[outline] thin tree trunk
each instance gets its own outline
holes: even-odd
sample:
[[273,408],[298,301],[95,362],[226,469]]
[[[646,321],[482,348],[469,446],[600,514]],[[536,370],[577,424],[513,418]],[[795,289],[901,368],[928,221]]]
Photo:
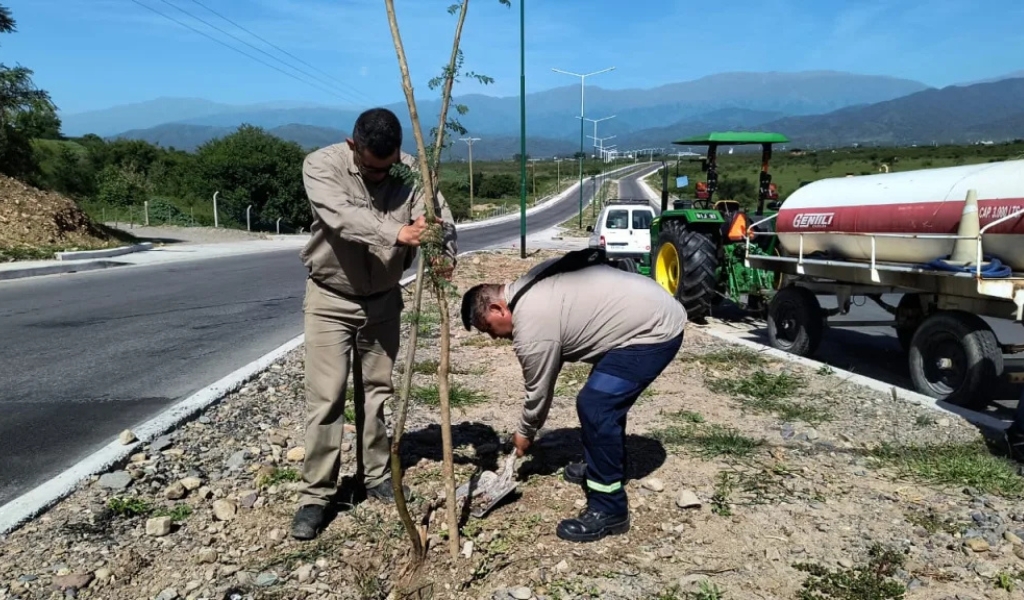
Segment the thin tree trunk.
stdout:
[[415,317],[408,338],[404,372],[400,390],[391,446],[390,467],[392,478],[392,485],[398,512],[411,542],[415,563],[420,565],[425,557],[426,549],[409,512],[404,496],[403,487],[403,471],[401,466],[400,443],[405,427],[417,341],[420,309],[424,284],[424,262],[421,258],[417,267],[417,275],[413,300],[413,309]]
[[[454,466],[451,430],[449,386],[450,318],[445,290],[435,280],[433,287],[438,303],[441,321],[441,343],[438,373],[438,387],[441,418],[443,465],[443,476],[445,480],[448,529],[450,553],[453,560],[458,557],[460,546],[455,494]],[[407,63],[394,9],[393,0],[385,0],[389,22],[402,76],[403,89],[406,97],[417,147],[421,182],[426,199],[425,210],[428,220],[433,224],[435,213],[434,202],[436,198],[435,183],[427,156]],[[443,139],[446,122],[446,116],[454,75],[454,63],[446,75],[445,93],[442,98],[442,108],[438,136],[438,149]],[[425,252],[420,255],[418,285],[422,281],[425,261],[429,259]],[[464,0],[458,26],[459,33],[465,17],[465,10],[468,0]],[[408,528],[410,521],[405,525],[411,536],[416,534]],[[417,534],[414,548],[420,547]],[[459,37],[455,37],[455,46],[457,51]],[[416,306],[417,315],[420,306]],[[412,369],[411,363],[406,369]],[[392,466],[395,460],[392,456]]]

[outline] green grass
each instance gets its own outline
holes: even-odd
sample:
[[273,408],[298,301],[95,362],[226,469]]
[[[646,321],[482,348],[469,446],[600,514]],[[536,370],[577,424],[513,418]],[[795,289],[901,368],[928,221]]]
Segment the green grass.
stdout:
[[156,517],[166,516],[171,517],[172,522],[178,523],[185,520],[191,515],[193,511],[192,507],[186,504],[178,504],[171,508],[160,508],[153,511],[151,516]]
[[894,578],[905,562],[905,556],[897,550],[875,544],[868,551],[869,559],[867,564],[844,569],[831,570],[821,565],[808,563],[797,563],[792,566],[796,569],[805,572],[807,576],[797,597],[798,600],[903,600],[905,592],[904,586]]
[[706,383],[709,389],[717,393],[722,393],[734,396],[744,407],[757,412],[775,414],[780,418],[787,421],[802,421],[813,424],[824,422],[833,419],[831,412],[824,408],[797,402],[789,398],[806,386],[805,380],[800,376],[786,372],[772,373],[760,369],[749,375],[731,375],[727,377],[709,377]]
[[899,446],[885,443],[870,453],[882,465],[894,468],[900,475],[929,483],[961,487],[973,487],[985,493],[1012,498],[1024,498],[1024,479],[1017,475],[1015,466],[1006,459],[992,455],[981,440],[970,443],[949,443],[929,445],[915,445]]
[[717,424],[713,424],[703,427],[699,427],[692,424],[678,424],[653,431],[651,435],[656,439],[667,445],[690,448],[697,455],[706,458],[726,457],[737,458],[745,458],[750,456],[765,442],[745,436],[735,429]]
[[[464,386],[458,382],[452,381],[449,390],[449,400],[450,406],[456,408],[470,406],[486,402],[487,398],[484,394],[478,391]],[[414,386],[410,395],[426,405],[435,407],[440,405],[439,391],[436,384],[425,386]]]
[[[268,487],[282,483],[301,481],[301,473],[294,469],[290,468],[285,468],[275,467],[269,474],[261,476],[257,482],[257,486],[261,488]],[[346,411],[346,420],[347,418],[347,409]]]
[[123,517],[130,517],[146,515],[150,514],[153,509],[152,505],[145,499],[137,497],[112,497],[107,501],[107,506],[115,515]]

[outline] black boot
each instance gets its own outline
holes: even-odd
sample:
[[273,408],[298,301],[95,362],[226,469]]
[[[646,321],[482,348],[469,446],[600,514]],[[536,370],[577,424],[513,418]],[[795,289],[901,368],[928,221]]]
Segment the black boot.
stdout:
[[564,468],[563,475],[563,479],[567,482],[579,485],[585,485],[587,466],[585,462],[579,462],[577,463],[570,463]]
[[620,515],[610,515],[587,508],[581,512],[577,518],[567,519],[560,522],[556,531],[558,537],[564,540],[578,542],[596,541],[608,535],[625,534],[630,528],[630,518],[628,512]]
[[291,533],[294,538],[301,540],[307,540],[315,538],[322,529],[325,521],[325,507],[320,505],[307,504],[300,507],[293,519]]
[[[385,502],[393,503],[395,500],[392,483],[392,479],[389,477],[381,483],[371,488],[367,488],[366,494],[368,498],[373,498]],[[402,485],[404,499],[407,501],[411,498],[411,492],[408,486]]]

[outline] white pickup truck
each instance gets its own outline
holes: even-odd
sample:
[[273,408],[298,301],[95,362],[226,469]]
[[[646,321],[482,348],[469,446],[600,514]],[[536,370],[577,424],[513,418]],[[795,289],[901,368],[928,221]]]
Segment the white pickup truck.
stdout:
[[587,244],[591,247],[605,248],[607,257],[618,262],[621,269],[633,272],[647,271],[651,247],[650,228],[655,215],[654,211],[648,200],[614,199],[606,202],[596,222],[596,227],[587,226],[587,231],[592,233]]

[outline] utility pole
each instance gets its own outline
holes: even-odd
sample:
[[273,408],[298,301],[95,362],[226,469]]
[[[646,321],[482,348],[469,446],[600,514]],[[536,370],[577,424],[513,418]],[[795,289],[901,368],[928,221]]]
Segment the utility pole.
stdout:
[[520,65],[521,69],[520,86],[520,109],[521,125],[520,156],[521,178],[520,201],[520,236],[521,258],[526,259],[526,127],[526,109],[525,96],[526,92],[525,77],[525,0],[520,0]]
[[584,105],[584,99],[585,81],[586,77],[614,70],[615,66],[595,72],[580,74],[570,72],[552,68],[553,71],[581,78],[581,101],[580,124],[580,141],[579,174],[579,183],[580,187],[579,194],[579,216],[578,227],[582,230],[583,192],[583,169],[585,157],[584,149],[584,120],[585,116]]
[[460,140],[466,142],[468,147],[469,171],[469,184],[470,188],[469,211],[469,216],[472,221],[473,215],[473,201],[474,197],[473,174],[473,163],[472,150],[473,142],[481,140],[479,138],[468,137],[470,138],[460,138]]
[[556,176],[557,180],[556,189],[556,194],[560,187],[561,182],[560,179],[560,162],[564,159],[555,158],[556,166]]

